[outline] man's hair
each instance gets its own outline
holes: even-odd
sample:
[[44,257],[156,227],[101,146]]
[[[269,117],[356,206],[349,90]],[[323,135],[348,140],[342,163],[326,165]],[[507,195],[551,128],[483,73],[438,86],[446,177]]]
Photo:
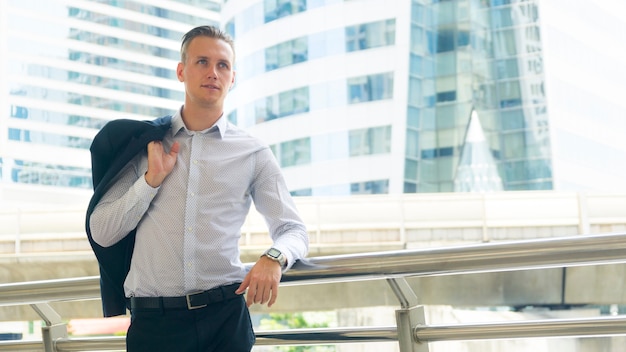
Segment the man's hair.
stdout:
[[199,36],[204,36],[216,39],[222,40],[228,44],[229,44],[232,49],[233,53],[233,62],[234,64],[235,51],[235,47],[233,38],[225,32],[214,26],[205,25],[203,26],[199,26],[192,29],[183,35],[182,39],[181,48],[181,62],[185,63],[187,58],[187,50],[189,45],[193,39]]

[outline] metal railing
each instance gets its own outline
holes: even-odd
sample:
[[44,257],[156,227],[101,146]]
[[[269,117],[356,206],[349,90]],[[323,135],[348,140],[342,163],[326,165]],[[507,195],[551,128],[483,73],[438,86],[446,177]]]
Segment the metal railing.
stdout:
[[[257,345],[285,345],[328,344],[381,341],[397,341],[401,352],[428,352],[428,343],[440,341],[538,337],[570,337],[626,335],[626,316],[617,316],[577,319],[547,319],[543,320],[446,325],[426,325],[424,310],[405,278],[411,276],[456,275],[483,272],[490,272],[618,263],[626,263],[626,234],[601,234],[460,246],[428,249],[393,251],[312,258],[298,263],[283,276],[283,285],[293,285],[385,278],[399,301],[400,309],[396,310],[396,327],[365,327],[257,332]],[[90,350],[95,351],[125,350],[125,337],[68,338],[66,326],[47,303],[57,301],[92,299],[99,297],[99,277],[86,277],[82,278],[6,284],[0,285],[0,305],[17,305],[30,304],[46,322],[43,333],[43,341],[0,341],[0,351],[40,351],[53,352]]]

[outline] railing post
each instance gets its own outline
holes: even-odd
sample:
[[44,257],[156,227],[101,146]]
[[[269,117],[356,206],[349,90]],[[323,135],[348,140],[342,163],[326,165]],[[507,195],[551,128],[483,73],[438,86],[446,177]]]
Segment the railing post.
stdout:
[[396,310],[396,316],[398,340],[400,352],[429,352],[429,348],[428,343],[420,343],[414,339],[414,329],[418,326],[425,326],[425,320],[424,307],[418,304],[418,300],[416,295],[403,276],[398,278],[391,278],[387,279],[388,284],[390,285],[394,293],[400,302],[401,309]]
[[46,326],[42,327],[42,338],[44,345],[44,352],[56,352],[55,342],[59,339],[66,339],[68,336],[67,326],[62,320],[59,314],[47,303],[39,303],[37,304],[31,304],[31,306],[45,322]]

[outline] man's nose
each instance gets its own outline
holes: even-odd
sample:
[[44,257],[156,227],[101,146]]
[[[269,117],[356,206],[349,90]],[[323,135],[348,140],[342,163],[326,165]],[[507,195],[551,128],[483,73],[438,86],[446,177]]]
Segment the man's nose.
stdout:
[[217,79],[217,68],[215,67],[211,67],[210,69],[209,67],[208,76],[210,78]]

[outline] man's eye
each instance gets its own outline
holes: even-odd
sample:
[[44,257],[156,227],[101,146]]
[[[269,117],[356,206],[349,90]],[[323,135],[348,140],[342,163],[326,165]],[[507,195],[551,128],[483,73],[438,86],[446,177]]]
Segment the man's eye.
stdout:
[[201,64],[206,64],[207,62],[207,60],[203,59],[198,60],[198,63]]
[[219,66],[223,68],[228,68],[228,65],[225,63],[220,63]]

